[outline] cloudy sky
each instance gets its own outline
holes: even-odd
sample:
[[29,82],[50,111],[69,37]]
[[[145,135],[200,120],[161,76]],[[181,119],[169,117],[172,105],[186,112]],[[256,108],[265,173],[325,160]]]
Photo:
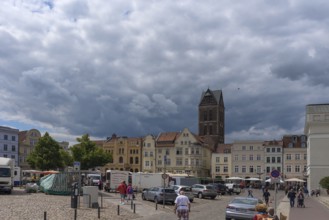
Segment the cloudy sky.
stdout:
[[197,134],[198,106],[202,92],[208,88],[223,91],[226,117],[226,144],[236,140],[262,140],[279,139],[285,134],[303,134],[305,119],[305,106],[309,104],[328,103],[329,85],[329,15],[329,2],[325,0],[249,0],[205,0],[201,1],[189,0],[110,0],[5,0],[0,2],[0,125],[13,127],[23,130],[36,128],[43,132],[47,131],[58,141],[71,141],[87,132],[93,139],[102,139],[112,135],[135,137],[169,131],[180,131],[186,127]]

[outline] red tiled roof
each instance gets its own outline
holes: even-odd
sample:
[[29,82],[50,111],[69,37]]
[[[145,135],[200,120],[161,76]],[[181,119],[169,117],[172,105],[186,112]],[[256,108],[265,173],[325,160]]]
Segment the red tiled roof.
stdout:
[[229,151],[227,152],[231,153],[231,148],[233,144],[218,144],[217,148],[216,149],[216,153],[224,153],[224,151]]
[[180,133],[181,132],[163,132],[165,133],[160,133],[159,137],[157,138],[157,142],[174,142],[176,138]]

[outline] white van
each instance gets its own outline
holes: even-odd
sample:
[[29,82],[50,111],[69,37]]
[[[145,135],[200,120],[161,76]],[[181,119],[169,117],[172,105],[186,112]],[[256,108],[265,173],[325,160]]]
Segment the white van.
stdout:
[[88,185],[97,186],[98,186],[101,179],[101,174],[87,174]]

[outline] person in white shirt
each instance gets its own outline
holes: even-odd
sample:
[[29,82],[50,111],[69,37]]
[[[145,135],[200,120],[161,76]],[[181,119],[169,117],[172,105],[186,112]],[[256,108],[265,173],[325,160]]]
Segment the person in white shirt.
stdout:
[[178,220],[189,220],[190,204],[190,202],[187,196],[184,195],[184,191],[182,189],[179,193],[180,195],[176,197],[175,204],[174,213],[176,213],[178,218]]

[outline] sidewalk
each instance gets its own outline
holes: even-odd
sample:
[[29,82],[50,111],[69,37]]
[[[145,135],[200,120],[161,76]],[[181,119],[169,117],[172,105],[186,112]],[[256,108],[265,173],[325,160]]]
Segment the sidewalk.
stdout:
[[290,207],[289,199],[285,196],[281,201],[278,207],[277,212],[278,217],[280,214],[280,212],[288,217],[287,220],[310,220],[314,219],[321,220],[328,220],[329,218],[329,198],[328,194],[323,196],[315,197],[306,197],[305,200],[305,208],[299,208],[295,207],[291,208]]

